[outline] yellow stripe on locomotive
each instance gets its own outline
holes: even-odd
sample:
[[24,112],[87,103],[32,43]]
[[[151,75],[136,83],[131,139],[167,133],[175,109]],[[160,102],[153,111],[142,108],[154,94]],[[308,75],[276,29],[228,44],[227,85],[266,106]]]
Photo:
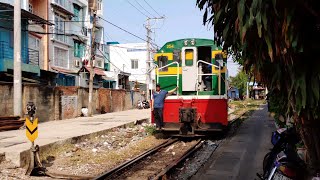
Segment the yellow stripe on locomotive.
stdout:
[[[221,48],[216,46],[212,40],[204,39],[182,39],[166,43],[154,56],[155,61],[158,66],[156,70],[157,74],[156,74],[158,83],[164,84],[164,89],[170,90],[172,88],[177,85],[179,86],[179,94],[182,95],[203,94],[208,95],[226,95],[226,81],[227,70],[226,61],[227,55]],[[199,66],[203,69],[213,75],[200,75],[205,74],[203,70],[198,70]],[[216,58],[219,58],[223,63],[219,65]],[[199,59],[208,63],[198,63]],[[167,65],[169,67],[162,68]],[[211,69],[207,69],[210,65]],[[178,78],[180,82],[176,82]],[[197,79],[197,74],[200,74]]]

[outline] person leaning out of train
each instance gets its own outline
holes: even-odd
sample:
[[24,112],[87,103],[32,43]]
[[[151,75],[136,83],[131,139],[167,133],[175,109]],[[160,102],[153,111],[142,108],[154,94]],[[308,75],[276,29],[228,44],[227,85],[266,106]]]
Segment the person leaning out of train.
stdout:
[[172,90],[171,91],[161,90],[160,84],[157,84],[156,86],[156,90],[153,94],[153,100],[151,105],[151,109],[153,113],[155,120],[157,130],[160,130],[163,126],[163,113],[164,101],[167,96],[168,95],[172,95],[176,90],[177,92],[178,86]]

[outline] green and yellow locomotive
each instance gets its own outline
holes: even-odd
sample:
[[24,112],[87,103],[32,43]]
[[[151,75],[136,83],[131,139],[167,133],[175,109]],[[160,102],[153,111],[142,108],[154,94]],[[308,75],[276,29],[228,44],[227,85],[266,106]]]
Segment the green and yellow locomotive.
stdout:
[[228,123],[227,88],[227,68],[226,53],[222,52],[221,48],[216,46],[213,40],[205,39],[197,39],[191,38],[189,39],[184,39],[168,42],[155,54],[154,58],[157,66],[156,73],[156,81],[161,85],[162,89],[169,90],[179,86],[177,93],[166,98],[164,105],[164,112],[163,116],[164,126],[163,131],[175,131],[181,134],[200,134],[212,131],[219,131],[224,129]]

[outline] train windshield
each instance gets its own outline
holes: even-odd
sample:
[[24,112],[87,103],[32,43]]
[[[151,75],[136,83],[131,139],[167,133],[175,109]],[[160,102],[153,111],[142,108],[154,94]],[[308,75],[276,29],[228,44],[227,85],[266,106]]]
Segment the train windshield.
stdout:
[[211,47],[209,46],[201,46],[199,47],[198,48],[198,60],[202,60],[207,62],[210,63],[211,63]]

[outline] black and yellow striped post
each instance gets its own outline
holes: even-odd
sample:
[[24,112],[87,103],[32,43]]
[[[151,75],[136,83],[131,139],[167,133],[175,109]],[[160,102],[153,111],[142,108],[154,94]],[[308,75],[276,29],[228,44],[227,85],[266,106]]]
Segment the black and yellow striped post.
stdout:
[[26,123],[26,135],[27,137],[32,143],[37,139],[38,135],[38,118],[35,118],[33,121],[33,117],[29,118],[26,118],[25,125]]
[[28,168],[26,172],[26,175],[45,175],[45,172],[46,170],[42,165],[40,161],[39,152],[39,147],[37,144],[36,146],[34,142],[38,137],[38,118],[35,118],[34,116],[36,109],[36,107],[33,102],[29,102],[27,105],[26,111],[27,111],[29,117],[27,117],[25,122],[26,128],[26,137],[31,141],[30,156],[30,160]]

